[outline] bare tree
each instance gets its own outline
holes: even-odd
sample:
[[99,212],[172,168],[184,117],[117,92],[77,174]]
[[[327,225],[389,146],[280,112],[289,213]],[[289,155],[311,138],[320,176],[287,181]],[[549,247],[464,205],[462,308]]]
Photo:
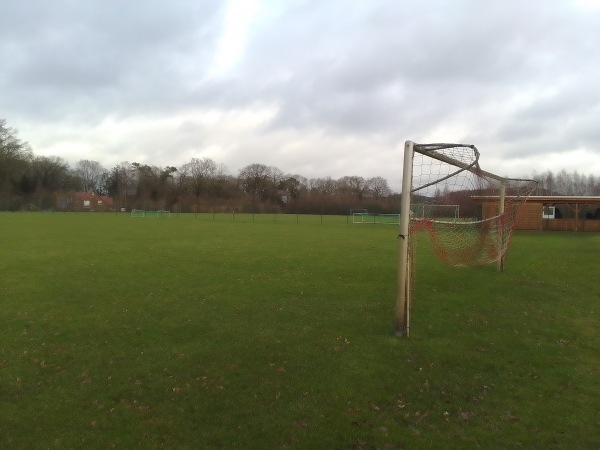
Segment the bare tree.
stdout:
[[199,158],[192,158],[190,162],[186,163],[183,170],[188,174],[188,179],[193,192],[197,199],[207,190],[210,178],[216,174],[217,166],[213,160],[209,158],[197,159]]
[[381,199],[382,198],[386,198],[392,195],[392,192],[388,185],[387,181],[383,178],[378,176],[367,180],[367,184],[369,188],[371,195],[375,198]]
[[[108,194],[116,199],[118,207],[165,207],[185,203],[200,206],[220,209],[251,205],[254,211],[262,210],[293,211],[333,213],[343,212],[349,205],[367,205],[382,209],[390,201],[391,191],[386,181],[380,177],[365,179],[359,176],[348,176],[335,180],[330,177],[308,180],[300,175],[286,175],[277,167],[260,164],[251,164],[243,168],[236,177],[227,173],[227,168],[209,158],[193,158],[187,163],[177,168],[171,166],[159,167],[135,162],[131,164],[126,162],[107,170],[97,161],[85,159],[78,161],[71,171],[61,158],[44,156],[34,157],[29,145],[18,138],[15,130],[7,127],[5,119],[0,119],[0,209],[15,208],[11,201],[46,203],[58,198],[61,191],[78,189],[95,190],[102,194]],[[597,179],[576,174],[560,173],[553,184],[566,189],[597,193],[600,188]]]
[[308,180],[304,177],[300,175],[286,175],[279,185],[282,196],[282,200],[286,203],[292,200],[297,200],[306,194],[308,190]]
[[33,159],[27,171],[21,178],[20,187],[22,191],[29,200],[34,202],[37,207],[47,208],[56,206],[56,194],[73,189],[76,182],[70,174],[68,164],[63,159],[58,157],[38,156]]
[[143,209],[155,208],[156,204],[159,199],[160,169],[156,167],[135,162],[131,164],[133,177],[136,181],[136,190],[137,204]]
[[107,180],[109,173],[98,161],[85,160],[81,160],[76,163],[74,171],[75,176],[80,180],[82,190],[87,191],[94,190],[102,194],[106,193],[105,189]]
[[20,140],[18,137],[18,131],[7,126],[5,119],[0,119],[0,161],[4,162],[13,159],[29,159],[32,155],[31,149],[28,143]]
[[344,176],[339,181],[340,191],[350,193],[354,196],[359,200],[361,200],[368,194],[369,190],[369,183],[363,177],[357,176]]
[[33,157],[31,149],[28,143],[20,140],[17,131],[7,126],[5,119],[0,119],[0,204],[9,202],[13,194],[19,193],[19,185],[22,181],[24,175],[26,175]]
[[588,195],[599,195],[600,193],[600,179],[596,178],[593,174],[590,174],[587,179],[587,187]]
[[247,166],[240,170],[238,178],[243,191],[250,195],[255,201],[256,199],[265,200],[268,196],[270,177],[270,169],[265,165],[256,163]]
[[315,194],[325,196],[333,196],[337,190],[336,181],[329,177],[324,178],[310,179],[308,183],[311,194]]
[[285,177],[284,173],[278,168],[271,165],[268,169],[268,186],[267,199],[275,204],[279,204],[283,203],[283,197],[285,196],[285,192],[283,184]]
[[201,197],[219,197],[222,190],[221,185],[227,171],[226,166],[222,164],[218,164],[210,158],[192,158],[188,163],[184,164],[181,168],[186,177],[190,192],[194,194],[196,201],[196,206],[198,206]]
[[119,165],[113,167],[106,177],[105,180],[103,191],[115,199],[119,208],[127,208],[128,204],[127,203],[128,196],[134,195],[134,188],[130,174],[130,166],[128,162],[123,162]]

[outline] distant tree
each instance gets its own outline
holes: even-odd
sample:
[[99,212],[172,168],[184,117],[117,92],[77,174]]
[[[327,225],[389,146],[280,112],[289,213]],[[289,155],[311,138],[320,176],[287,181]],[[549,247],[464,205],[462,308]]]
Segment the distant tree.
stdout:
[[213,186],[218,173],[218,166],[211,158],[203,158],[201,159],[193,158],[181,168],[184,172],[191,191],[194,195],[196,199],[196,204],[198,204],[199,200],[202,195],[207,195]]
[[572,179],[569,175],[565,169],[562,169],[556,177],[555,186],[556,184],[556,194],[561,195],[574,195]]
[[531,177],[538,182],[538,189],[537,191],[539,195],[579,195],[583,196],[600,195],[600,178],[594,174],[584,175],[576,171],[570,173],[563,169],[556,175],[549,170],[539,175],[535,174]]
[[81,160],[76,163],[74,171],[75,176],[80,180],[82,190],[86,191],[95,190],[103,195],[107,193],[106,184],[109,173],[99,162],[85,159],[86,160]]
[[74,181],[69,172],[69,167],[66,161],[60,157],[52,156],[39,156],[34,158],[32,165],[37,187],[42,188],[47,191],[60,190],[68,190],[74,187]]
[[274,205],[280,205],[284,203],[283,198],[286,194],[283,184],[285,179],[285,174],[278,168],[271,165],[268,169],[267,200],[271,201]]
[[[207,158],[194,158],[180,167],[169,166],[161,167],[135,162],[130,164],[126,162],[107,170],[97,161],[85,159],[78,161],[71,170],[62,158],[47,156],[34,156],[28,144],[19,139],[16,131],[8,127],[4,119],[0,119],[0,209],[14,208],[17,203],[32,201],[47,204],[58,199],[60,193],[69,190],[95,190],[101,194],[108,194],[115,199],[117,207],[140,208],[169,207],[178,203],[180,211],[184,203],[189,211],[195,202],[194,210],[205,209],[251,208],[255,211],[293,211],[331,213],[342,213],[350,207],[364,205],[375,210],[385,210],[393,199],[387,181],[381,177],[365,178],[355,175],[334,180],[330,177],[308,179],[298,174],[286,175],[277,167],[255,163],[242,168],[237,177],[228,174],[225,166]],[[554,183],[564,188],[595,192],[600,190],[599,182],[592,176],[571,175],[561,172]]]
[[5,119],[0,119],[0,207],[9,203],[14,195],[22,194],[20,187],[23,177],[29,169],[30,164],[33,157],[31,149],[28,143],[19,139],[17,131],[7,126]]
[[186,194],[189,190],[190,181],[189,180],[189,172],[188,172],[185,164],[178,168],[177,172],[173,174],[173,192],[173,202],[176,204],[180,211],[182,211],[182,204],[184,203]]
[[155,208],[159,200],[160,169],[156,167],[134,162],[131,165],[131,171],[132,177],[135,181],[136,190],[135,195],[137,200],[136,204],[138,208],[145,209]]
[[386,198],[392,195],[392,192],[388,185],[388,183],[383,177],[377,176],[367,180],[367,184],[370,191],[371,196],[375,198],[381,199],[382,198]]
[[229,200],[238,198],[244,195],[239,182],[239,179],[227,173],[227,172],[224,166],[222,166],[222,171],[220,170],[215,183],[215,200]]
[[339,181],[340,190],[351,194],[360,201],[367,196],[370,188],[369,183],[363,177],[357,176],[344,176]]
[[266,200],[269,192],[270,176],[270,170],[268,166],[261,164],[256,164],[256,163],[247,166],[240,170],[238,177],[242,189],[255,200],[259,199],[262,200]]
[[299,175],[288,175],[283,178],[279,183],[279,189],[282,194],[282,199],[286,202],[293,200],[297,200],[303,196],[307,192],[308,186],[308,181],[303,177]]
[[108,195],[112,197],[117,197],[120,195],[122,186],[121,181],[121,172],[119,166],[114,166],[109,172],[105,180],[103,190]]
[[600,178],[598,178],[592,174],[591,173],[588,177],[587,182],[589,195],[593,195],[596,196],[600,194]]
[[227,166],[221,163],[217,165],[217,169],[214,176],[211,179],[211,183],[210,187],[212,196],[216,198],[230,198],[239,194],[239,186],[234,177],[231,176],[228,172]]
[[167,166],[160,170],[159,178],[158,195],[162,203],[162,209],[169,209],[170,211],[172,205],[177,202],[177,195],[175,183],[175,175],[179,169],[173,166]]
[[28,143],[19,139],[17,130],[14,129],[7,126],[5,119],[0,119],[0,161],[5,162],[15,159],[30,159],[32,155],[31,149]]
[[160,173],[159,178],[162,183],[167,183],[168,181],[173,179],[173,173],[178,171],[177,167],[171,166],[167,166],[161,170]]
[[332,196],[335,194],[337,187],[337,182],[330,177],[325,178],[316,178],[310,179],[308,183],[311,194],[316,194],[320,196]]
[[550,171],[547,171],[544,176],[543,180],[544,186],[549,195],[553,195],[555,192],[556,187],[555,186],[555,178],[554,174]]
[[112,197],[116,201],[115,206],[118,208],[127,208],[130,206],[129,202],[135,200],[137,189],[137,173],[134,167],[127,162],[122,162],[111,169],[106,177],[103,190],[106,194]]
[[57,206],[57,195],[65,192],[74,190],[77,184],[77,180],[72,176],[66,161],[59,157],[38,156],[34,158],[29,165],[27,170],[23,173],[19,181],[19,187],[25,199],[40,208],[51,208]]

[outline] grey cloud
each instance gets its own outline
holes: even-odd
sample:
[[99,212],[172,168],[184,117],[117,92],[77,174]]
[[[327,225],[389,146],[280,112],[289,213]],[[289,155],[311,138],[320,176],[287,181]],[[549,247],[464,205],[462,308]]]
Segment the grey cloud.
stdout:
[[86,100],[90,99],[103,105],[102,110],[122,111],[124,115],[161,107],[161,101],[168,105],[170,97],[181,101],[186,84],[181,81],[195,73],[199,76],[205,71],[213,50],[220,10],[217,3],[183,2],[137,2],[103,1],[58,3],[39,2],[34,19],[26,17],[25,10],[30,2],[9,2],[10,9],[2,20],[13,24],[13,29],[0,31],[0,58],[8,63],[0,76],[0,85],[6,89],[22,86],[21,96],[11,104],[9,97],[7,107],[17,110],[28,107],[27,97],[46,100],[38,103],[38,110],[57,109],[60,113],[74,109],[85,109]]
[[410,120],[411,116],[420,116],[431,125],[442,122],[457,111],[468,109],[475,112],[487,103],[503,101],[514,89],[534,87],[544,82],[555,82],[570,72],[570,68],[561,66],[560,59],[564,56],[571,60],[577,59],[566,42],[572,42],[571,32],[560,5],[550,4],[542,8],[537,3],[509,2],[498,3],[470,2],[449,3],[443,2],[425,3],[422,10],[409,4],[370,3],[372,8],[359,17],[344,15],[344,5],[296,8],[284,12],[273,26],[255,39],[254,59],[247,62],[248,75],[255,78],[281,73],[294,74],[276,79],[260,91],[260,95],[271,96],[280,102],[281,112],[273,126],[312,127],[334,126],[342,132],[379,131]]
[[[528,154],[541,154],[553,151],[570,150],[582,146],[594,149],[600,153],[600,92],[592,88],[593,82],[578,84],[585,78],[580,78],[576,84],[571,83],[554,92],[536,100],[524,107],[515,111],[510,121],[499,127],[496,139],[509,143],[529,143]],[[518,156],[520,152],[508,150],[506,156]]]
[[[446,137],[494,149],[498,156],[521,158],[523,154],[537,155],[545,151],[566,152],[575,144],[600,154],[598,81],[599,75],[600,9],[583,10],[577,2],[512,0],[492,2],[470,0],[382,1],[344,1],[298,0],[262,3],[269,10],[252,24],[242,59],[228,72],[215,77],[209,75],[226,3],[186,1],[118,1],[57,2],[6,0],[0,8],[6,26],[0,29],[0,59],[10,62],[0,70],[0,108],[10,123],[13,116],[25,123],[54,123],[59,126],[89,129],[108,117],[118,121],[133,117],[176,117],[182,111],[217,108],[222,111],[274,107],[278,113],[251,139],[236,143],[240,150],[230,160],[264,162],[284,168],[288,161],[298,168],[302,159],[282,151],[288,138],[309,152],[316,139],[323,136],[342,147],[350,137],[359,143],[345,159],[355,165],[374,139],[385,158],[405,139],[423,140],[443,129],[460,134]],[[206,136],[212,131],[194,123],[184,123],[167,137],[130,137],[121,147],[156,156],[170,143],[185,149],[212,144]],[[300,166],[344,171],[338,148],[318,151],[320,159]],[[127,151],[111,144],[109,152]]]

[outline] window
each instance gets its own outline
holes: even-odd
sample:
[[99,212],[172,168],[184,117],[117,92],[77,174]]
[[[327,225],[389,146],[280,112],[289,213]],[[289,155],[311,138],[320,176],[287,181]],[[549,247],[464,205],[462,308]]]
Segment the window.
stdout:
[[543,219],[554,219],[555,217],[555,207],[553,206],[544,206],[543,209],[542,213]]

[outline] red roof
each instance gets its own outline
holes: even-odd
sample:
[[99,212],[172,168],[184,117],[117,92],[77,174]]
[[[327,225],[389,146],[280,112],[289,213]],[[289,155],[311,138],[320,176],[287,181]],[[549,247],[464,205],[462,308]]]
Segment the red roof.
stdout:
[[104,206],[109,206],[109,207],[113,205],[113,199],[110,197],[101,195],[97,192],[93,190],[86,192],[75,192],[73,195],[73,201],[88,201],[93,202],[94,206],[100,200]]

